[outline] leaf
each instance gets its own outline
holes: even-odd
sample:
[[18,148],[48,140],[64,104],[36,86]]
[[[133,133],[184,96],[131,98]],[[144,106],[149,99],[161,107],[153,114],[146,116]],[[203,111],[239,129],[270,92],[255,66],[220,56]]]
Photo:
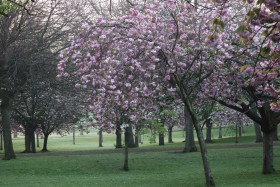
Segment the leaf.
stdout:
[[242,25],[238,27],[238,28],[235,32],[239,34],[243,32],[244,32],[245,28],[245,25],[243,23]]
[[247,65],[245,65],[241,67],[241,72],[245,72],[243,71],[248,67],[250,66]]
[[270,53],[271,49],[268,47],[264,47],[263,49],[262,47],[261,54],[263,56],[268,56]]
[[225,24],[223,21],[220,21],[220,23],[222,30],[224,30]]

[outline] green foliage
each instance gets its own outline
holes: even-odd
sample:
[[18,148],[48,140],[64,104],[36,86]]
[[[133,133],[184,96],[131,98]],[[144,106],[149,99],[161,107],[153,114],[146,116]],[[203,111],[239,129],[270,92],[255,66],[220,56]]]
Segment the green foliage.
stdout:
[[242,25],[240,25],[236,31],[236,33],[240,34],[241,33],[245,31],[246,27],[243,23]]

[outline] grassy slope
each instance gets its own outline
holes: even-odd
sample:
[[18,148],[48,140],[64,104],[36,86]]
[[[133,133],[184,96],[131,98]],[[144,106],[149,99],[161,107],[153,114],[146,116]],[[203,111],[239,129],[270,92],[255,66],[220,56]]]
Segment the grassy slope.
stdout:
[[[123,162],[123,154],[100,154],[77,156],[48,156],[20,158],[15,160],[7,161],[0,160],[0,186],[26,187],[31,186],[38,186],[42,187],[59,186],[71,187],[82,186],[142,186],[204,186],[204,177],[200,153],[194,153],[186,154],[170,152],[151,152],[147,153],[131,153],[129,156],[130,172],[125,172],[121,170]],[[213,173],[217,186],[279,186],[280,183],[279,172],[272,175],[261,175],[262,152],[262,148],[251,148],[243,149],[213,149],[209,150],[209,155]],[[97,148],[97,138],[77,138],[77,145],[72,145],[72,139],[65,139],[61,140],[55,139],[50,140],[49,148],[54,154],[58,151],[66,152],[71,151],[86,151],[95,149],[99,150],[104,148]],[[178,143],[171,144],[163,147],[182,147],[182,133],[174,133],[174,138]],[[214,144],[208,145],[225,145],[234,144],[234,138],[228,138],[223,140],[216,140]],[[280,169],[280,149],[277,145],[274,150],[275,152],[275,167]],[[104,143],[107,149],[112,148],[115,138],[113,137],[104,137]],[[240,144],[254,143],[254,137],[241,137]],[[23,140],[15,140],[15,150],[18,152],[22,150]],[[141,147],[147,149],[160,147],[153,144],[148,144],[144,138],[144,143]],[[252,135],[252,129],[247,129],[246,135]]]

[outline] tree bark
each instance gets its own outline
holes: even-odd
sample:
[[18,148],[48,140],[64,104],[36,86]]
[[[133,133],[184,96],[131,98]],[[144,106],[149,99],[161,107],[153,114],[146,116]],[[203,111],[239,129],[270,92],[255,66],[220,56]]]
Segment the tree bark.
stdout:
[[254,126],[256,137],[256,143],[261,142],[263,142],[263,138],[260,126],[258,123],[254,122]]
[[219,126],[219,137],[217,138],[221,139],[222,137],[222,128],[223,127]]
[[128,138],[129,138],[128,142],[129,140],[128,147],[131,148],[135,148],[134,138],[133,133],[132,127],[130,124],[128,127],[129,134]]
[[173,143],[172,137],[172,133],[173,127],[171,126],[169,127],[168,128],[168,143]]
[[184,107],[185,126],[185,146],[183,150],[184,153],[192,152],[196,152],[197,150],[197,148],[195,144],[194,138],[193,127],[193,123],[190,115],[186,107]]
[[262,169],[263,174],[270,174],[274,172],[275,170],[273,166],[273,132],[263,132],[263,171]]
[[183,100],[186,107],[187,112],[190,114],[193,124],[195,128],[198,140],[200,147],[201,154],[203,162],[205,176],[206,178],[206,185],[209,186],[215,186],[215,184],[213,176],[211,171],[210,164],[207,151],[205,142],[203,137],[203,133],[201,128],[198,123],[196,113],[195,115],[195,111],[194,111],[190,101],[189,102],[189,98],[185,97],[184,100]]
[[44,134],[44,140],[42,152],[47,152],[48,151],[47,146],[47,145],[49,134]]
[[116,148],[122,148],[122,143],[121,130],[120,125],[117,125],[116,132]]
[[99,132],[99,147],[103,147],[102,142],[103,144],[103,138],[102,129],[100,129]]
[[236,133],[235,139],[235,143],[238,143],[238,125],[236,123],[235,128],[235,135]]
[[278,134],[278,125],[277,125],[275,130],[273,132],[273,141],[279,141]]
[[75,144],[75,130],[76,130],[74,125],[73,130],[73,144]]
[[80,135],[85,135],[83,134],[84,130],[82,124],[80,127]]
[[0,142],[1,140],[0,145],[0,150],[3,150],[3,133],[4,132],[0,131]]
[[40,147],[39,140],[39,135],[40,134],[36,133],[37,145],[38,149]]
[[135,134],[135,147],[139,147],[139,136],[137,132]]
[[165,145],[164,144],[164,133],[159,133],[159,146]]
[[32,153],[36,153],[36,146],[35,141],[36,143],[35,138],[35,132],[34,131],[36,130],[33,130],[31,136],[31,141]]
[[17,138],[18,137],[18,133],[17,130],[14,130],[14,134],[13,132],[14,136],[12,137]]
[[35,130],[33,129],[33,125],[29,124],[28,123],[25,127],[25,151],[24,149],[23,153],[36,153],[35,135]]
[[4,155],[3,159],[6,160],[15,159],[16,157],[15,153],[14,152],[11,133],[10,119],[10,115],[11,99],[7,97],[3,97],[2,99],[1,106],[2,123],[2,127],[4,143]]
[[128,154],[129,140],[130,139],[129,136],[130,132],[129,131],[129,127],[126,127],[125,130],[125,147],[124,152],[125,150],[124,166],[123,168],[126,172],[127,171],[129,170],[128,165]]
[[241,126],[239,126],[238,130],[239,128],[239,135],[241,138],[242,134],[242,131],[243,127]]
[[[164,145],[164,132],[161,132],[160,130],[159,135],[159,146],[160,146]],[[164,128],[164,123],[162,123],[161,127]]]
[[205,142],[208,143],[212,143],[212,138],[211,140],[212,132],[211,134],[212,126],[211,119],[206,119],[206,123],[205,121],[206,125],[206,138]]

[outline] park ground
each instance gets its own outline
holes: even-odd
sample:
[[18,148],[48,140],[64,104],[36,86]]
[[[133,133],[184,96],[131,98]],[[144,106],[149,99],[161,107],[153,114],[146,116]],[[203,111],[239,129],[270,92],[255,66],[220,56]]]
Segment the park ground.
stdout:
[[[71,135],[61,138],[57,135],[51,135],[48,147],[51,152],[43,153],[39,152],[34,154],[28,154],[20,153],[23,149],[24,145],[23,136],[14,139],[14,147],[17,155],[17,159],[8,161],[0,160],[0,186],[6,187],[49,187],[56,186],[61,187],[98,186],[110,187],[114,186],[119,187],[127,186],[132,187],[146,187],[168,186],[172,187],[189,186],[205,186],[205,182],[200,152],[190,153],[185,154],[181,153],[184,145],[183,141],[182,132],[174,132],[173,137],[174,143],[159,147],[156,143],[150,144],[148,135],[142,137],[143,142],[139,148],[130,149],[129,160],[129,172],[122,171],[123,159],[124,159],[123,150],[114,148],[115,136],[105,134],[102,148],[98,148],[98,139],[96,132],[90,132],[92,133],[76,137],[76,144],[73,145]],[[265,175],[261,174],[262,164],[262,144],[254,142],[254,135],[252,127],[246,127],[243,136],[238,138],[239,143],[235,143],[234,132],[228,128],[223,131],[224,139],[217,139],[217,130],[213,130],[213,137],[214,143],[208,145],[210,162],[216,185],[221,187],[230,186],[246,187],[251,186],[267,187],[280,185],[280,144],[275,141],[274,154],[274,165],[276,169],[275,173],[271,175]],[[42,140],[40,140],[40,146],[42,146]],[[4,152],[0,152],[1,158]]]

